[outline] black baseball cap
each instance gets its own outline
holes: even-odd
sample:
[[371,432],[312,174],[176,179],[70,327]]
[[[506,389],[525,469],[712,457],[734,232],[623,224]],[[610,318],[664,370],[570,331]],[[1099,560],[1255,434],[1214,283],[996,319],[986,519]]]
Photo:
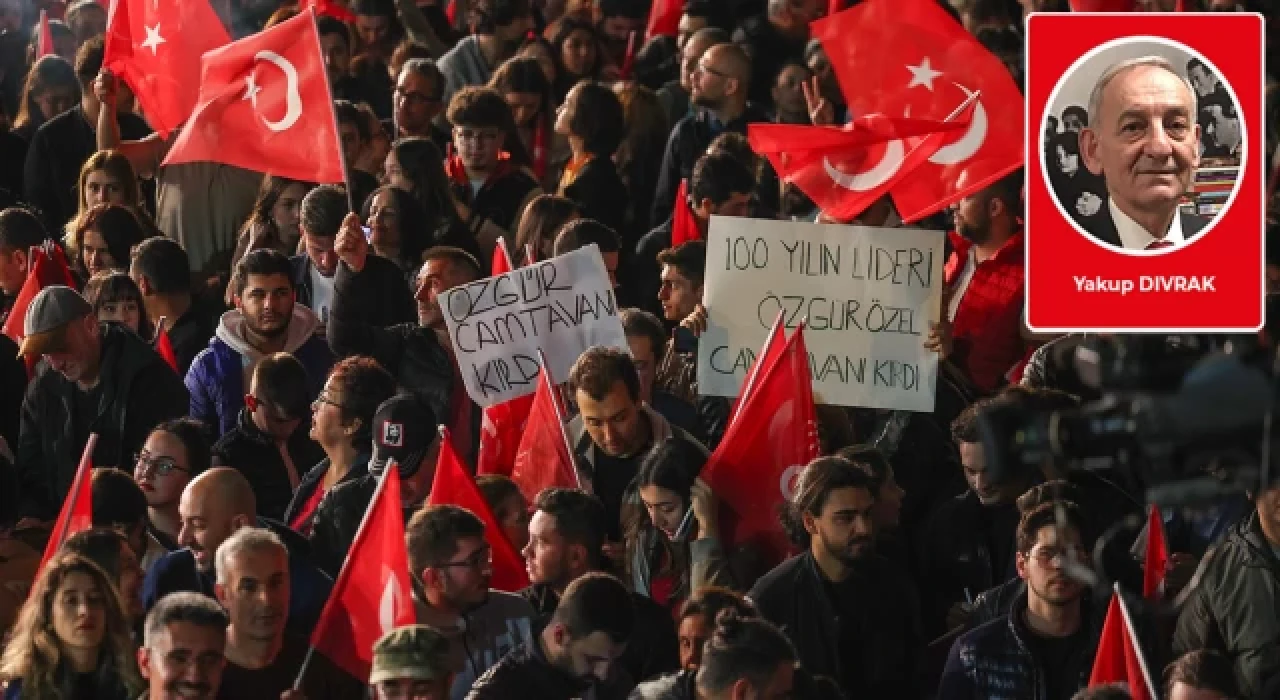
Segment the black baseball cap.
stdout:
[[424,457],[438,439],[438,423],[434,412],[413,394],[401,393],[383,402],[376,411],[373,421],[373,452],[369,467],[370,472],[379,476],[391,460],[396,461],[401,478],[409,478],[417,472]]

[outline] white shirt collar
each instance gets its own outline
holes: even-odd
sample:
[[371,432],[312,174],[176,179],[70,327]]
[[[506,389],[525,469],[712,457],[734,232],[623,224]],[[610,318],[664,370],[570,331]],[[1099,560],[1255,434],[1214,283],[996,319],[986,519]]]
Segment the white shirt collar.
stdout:
[[[1145,250],[1149,244],[1157,240],[1144,228],[1121,210],[1116,204],[1114,199],[1108,198],[1108,206],[1120,240],[1123,248],[1130,250]],[[1163,240],[1173,243],[1175,247],[1180,246],[1187,241],[1182,231],[1180,212],[1175,211],[1175,215],[1169,228]]]

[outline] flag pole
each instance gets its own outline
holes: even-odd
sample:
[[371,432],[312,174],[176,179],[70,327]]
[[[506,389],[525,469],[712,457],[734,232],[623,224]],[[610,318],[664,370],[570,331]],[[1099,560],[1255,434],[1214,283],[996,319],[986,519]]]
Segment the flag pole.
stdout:
[[[333,121],[343,179],[343,183],[347,193],[348,206],[351,213],[359,213],[355,202],[350,169],[341,139],[341,133],[337,116],[332,89],[326,71],[325,76],[326,96]],[[324,57],[324,51],[319,39],[320,34],[317,20],[318,16],[313,3],[308,9],[315,29],[315,44],[320,56]]]
[[[743,387],[739,394],[738,406],[734,409],[733,414],[730,418],[730,423],[737,414],[743,402],[755,385],[758,375],[764,370],[759,365],[759,357],[749,370]],[[780,310],[766,337],[762,350],[770,346],[775,336],[780,333],[783,320],[784,312]]]
[[528,243],[525,247],[525,264],[529,265],[537,262],[535,253],[535,249],[532,243]]
[[314,655],[315,647],[315,632],[321,631],[321,625],[326,623],[330,606],[333,602],[332,591],[341,591],[350,575],[351,554],[356,550],[356,545],[362,542],[362,538],[371,513],[378,502],[385,487],[389,475],[393,469],[399,469],[395,459],[390,459],[386,466],[363,516],[344,560],[338,576],[331,589],[331,595],[322,610],[316,627],[308,642],[308,649],[293,685],[293,691],[301,691],[303,682]]
[[1122,594],[1120,583],[1116,581],[1113,585],[1113,593],[1117,598],[1118,605],[1123,617],[1125,625],[1125,631],[1137,659],[1143,675],[1143,679],[1147,686],[1149,697],[1154,698],[1159,697],[1155,691],[1155,685],[1141,646],[1138,641],[1132,619]]
[[509,244],[508,244],[505,236],[499,236],[499,244],[507,258],[508,266],[513,270],[516,268],[515,259]]
[[556,413],[559,426],[559,431],[565,444],[566,451],[571,461],[570,466],[576,483],[579,490],[583,490],[581,477],[578,471],[571,442],[565,430],[566,419],[560,404],[559,397],[554,393],[559,390],[551,375],[544,351],[539,347],[538,355],[541,366],[541,370],[545,375],[546,380],[549,386],[554,409]]

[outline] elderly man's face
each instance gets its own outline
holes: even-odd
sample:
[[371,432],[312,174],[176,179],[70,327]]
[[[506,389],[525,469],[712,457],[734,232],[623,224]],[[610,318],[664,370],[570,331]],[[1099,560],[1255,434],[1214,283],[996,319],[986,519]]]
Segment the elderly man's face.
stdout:
[[1189,186],[1193,172],[1199,161],[1199,132],[1191,90],[1178,76],[1157,66],[1139,66],[1116,75],[1103,91],[1096,120],[1081,133],[1082,155],[1089,170],[1105,177],[1109,194],[1119,205],[1131,211],[1162,211],[1172,208]]

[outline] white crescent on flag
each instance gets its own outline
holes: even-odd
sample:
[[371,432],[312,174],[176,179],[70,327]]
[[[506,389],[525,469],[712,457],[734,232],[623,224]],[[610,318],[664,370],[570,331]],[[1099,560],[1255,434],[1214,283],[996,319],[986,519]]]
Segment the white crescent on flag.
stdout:
[[828,157],[824,157],[823,164],[826,174],[839,186],[852,191],[867,191],[881,186],[896,174],[903,162],[906,152],[902,139],[896,139],[887,143],[880,161],[870,169],[856,173],[846,173],[835,166]]
[[[284,73],[286,80],[286,113],[279,121],[269,120],[259,112],[259,117],[268,128],[275,132],[285,131],[295,125],[302,115],[303,109],[299,86],[299,77],[295,66],[289,61],[273,51],[261,50],[255,56],[255,62],[265,60],[277,66]],[[253,74],[247,78],[248,87],[246,98],[251,100],[256,110],[257,106],[257,94],[263,89],[255,84]]]
[[396,615],[400,597],[400,593],[397,578],[393,575],[389,575],[381,598],[379,608],[379,621],[382,633],[384,634],[396,628]]

